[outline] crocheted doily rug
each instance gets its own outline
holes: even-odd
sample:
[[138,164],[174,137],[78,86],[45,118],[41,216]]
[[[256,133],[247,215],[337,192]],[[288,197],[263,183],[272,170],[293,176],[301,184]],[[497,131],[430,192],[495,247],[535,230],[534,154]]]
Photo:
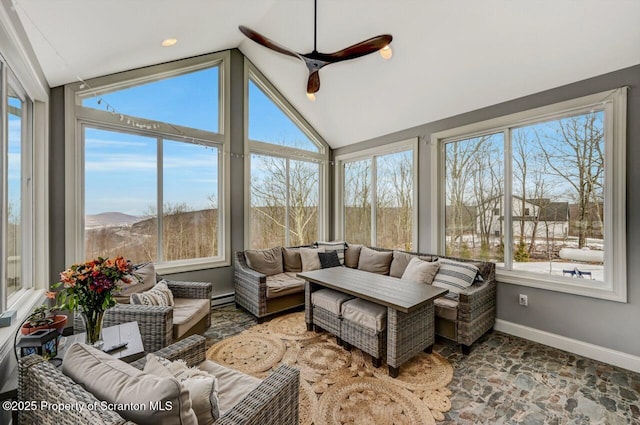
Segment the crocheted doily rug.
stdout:
[[389,378],[386,365],[376,368],[372,365],[371,357],[355,348],[348,351],[336,344],[335,337],[323,332],[307,332],[303,312],[296,312],[275,318],[266,323],[254,326],[239,334],[216,343],[207,352],[207,358],[216,362],[262,379],[282,363],[292,365],[301,371],[300,400],[300,424],[308,425],[367,424],[405,424],[410,425],[431,424],[444,419],[443,413],[451,408],[450,398],[451,393],[446,387],[453,377],[453,369],[448,361],[436,353],[429,354],[421,353],[403,365],[397,378]]

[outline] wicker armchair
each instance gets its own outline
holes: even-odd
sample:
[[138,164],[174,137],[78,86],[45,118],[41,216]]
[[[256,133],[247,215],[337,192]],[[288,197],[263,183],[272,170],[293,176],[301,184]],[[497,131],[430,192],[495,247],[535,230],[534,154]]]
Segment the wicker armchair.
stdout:
[[[31,355],[20,360],[19,369],[18,400],[28,406],[36,400],[39,408],[21,410],[19,416],[19,425],[43,424],[60,425],[136,425],[132,422],[126,421],[115,411],[96,409],[70,409],[51,411],[40,408],[43,402],[57,405],[66,404],[70,406],[80,405],[87,406],[99,402],[95,397],[73,381],[50,363],[45,361],[39,355]],[[281,365],[254,390],[214,423],[217,425],[298,425],[299,370],[287,365]],[[156,352],[157,355],[171,360],[184,359],[190,367],[197,365],[205,360],[205,339],[200,336],[192,336]],[[145,359],[141,359],[131,364],[139,369],[144,369]]]
[[304,294],[303,288],[297,293],[271,299],[267,299],[267,276],[250,268],[248,265],[243,251],[235,252],[234,261],[234,277],[235,299],[236,305],[244,308],[252,314],[257,317],[260,324],[267,316],[305,305]]
[[[134,321],[138,323],[145,352],[153,352],[168,346],[174,342],[192,335],[204,333],[211,325],[210,311],[205,317],[196,323],[187,331],[179,335],[175,335],[174,328],[174,308],[170,307],[124,304],[118,304],[105,312],[103,325],[107,327]],[[193,282],[173,281],[165,280],[171,290],[174,298],[191,299],[211,299],[212,287],[211,282]],[[74,332],[82,331],[84,327],[82,320],[74,319]]]

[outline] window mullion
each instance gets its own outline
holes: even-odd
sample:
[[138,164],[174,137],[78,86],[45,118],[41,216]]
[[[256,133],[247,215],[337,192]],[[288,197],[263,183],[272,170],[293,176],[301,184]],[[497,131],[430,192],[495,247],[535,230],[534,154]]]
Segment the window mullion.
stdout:
[[503,231],[504,251],[503,250],[505,270],[513,270],[512,262],[513,258],[513,213],[512,180],[513,176],[512,151],[512,132],[509,127],[503,131],[504,137],[504,190],[503,201],[504,205],[503,212]]
[[377,156],[373,156],[371,159],[372,163],[371,168],[371,245],[375,247],[377,244]]
[[290,247],[290,231],[289,224],[290,202],[290,159],[286,157],[285,164],[286,195],[285,206],[285,215],[284,219],[285,223],[285,245]]
[[156,261],[160,262],[164,261],[163,242],[164,237],[163,232],[163,165],[163,138],[157,138],[157,208],[157,250],[157,257]]

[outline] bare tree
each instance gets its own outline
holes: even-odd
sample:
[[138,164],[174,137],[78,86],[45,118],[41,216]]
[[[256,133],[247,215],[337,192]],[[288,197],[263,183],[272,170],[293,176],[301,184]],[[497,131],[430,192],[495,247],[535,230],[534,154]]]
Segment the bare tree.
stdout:
[[369,245],[371,240],[371,160],[363,160],[346,163],[344,167],[344,225],[345,239],[352,243],[364,244]]

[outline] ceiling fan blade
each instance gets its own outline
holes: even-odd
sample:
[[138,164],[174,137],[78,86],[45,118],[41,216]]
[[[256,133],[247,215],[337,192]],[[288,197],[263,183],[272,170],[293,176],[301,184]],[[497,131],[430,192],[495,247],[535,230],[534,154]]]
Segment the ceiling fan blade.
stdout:
[[333,53],[323,54],[323,59],[332,62],[336,62],[353,59],[375,52],[390,44],[393,38],[392,36],[388,34],[376,36],[348,47]]
[[307,89],[307,93],[311,94],[314,93],[318,92],[320,88],[320,84],[319,71],[315,70],[310,72],[308,80]]
[[282,46],[266,37],[247,27],[240,24],[239,29],[245,36],[257,43],[261,45],[277,52],[297,58],[303,60],[303,58],[298,53],[291,50],[283,46]]

